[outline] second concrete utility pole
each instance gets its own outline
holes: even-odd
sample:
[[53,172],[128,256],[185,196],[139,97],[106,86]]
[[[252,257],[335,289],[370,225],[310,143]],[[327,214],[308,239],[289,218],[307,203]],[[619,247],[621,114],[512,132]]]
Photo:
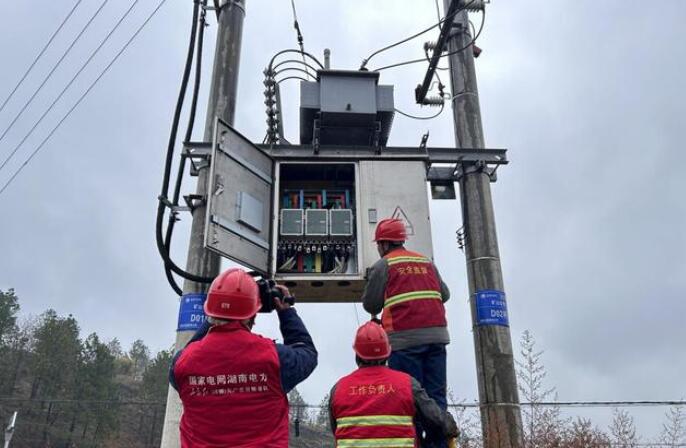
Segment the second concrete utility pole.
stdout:
[[[484,166],[463,165],[460,182],[460,195],[465,236],[465,247],[475,350],[484,447],[489,448],[523,448],[523,434],[510,330],[508,325],[483,325],[478,314],[478,294],[491,294],[504,300],[504,289],[490,186],[491,179]],[[458,148],[485,149],[473,52],[469,45],[473,38],[470,32],[467,11],[462,11],[455,16],[453,25],[455,34],[449,44],[447,51],[456,53],[449,57],[451,79],[452,103],[456,144]],[[448,10],[452,0],[444,0],[444,10]]]

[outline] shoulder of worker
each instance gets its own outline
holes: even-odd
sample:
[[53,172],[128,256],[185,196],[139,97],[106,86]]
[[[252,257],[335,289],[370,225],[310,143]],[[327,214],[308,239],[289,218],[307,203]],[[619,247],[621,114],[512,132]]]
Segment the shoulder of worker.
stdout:
[[372,265],[370,268],[371,270],[384,271],[388,269],[388,261],[386,257],[382,257],[374,263]]

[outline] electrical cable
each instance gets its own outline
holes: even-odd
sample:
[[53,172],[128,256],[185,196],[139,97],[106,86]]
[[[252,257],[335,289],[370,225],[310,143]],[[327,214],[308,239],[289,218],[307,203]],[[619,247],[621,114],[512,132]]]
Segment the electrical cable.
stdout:
[[[26,141],[33,133],[43,120],[59,101],[80,75],[99,52],[105,44],[128,16],[136,5],[141,0],[134,0],[130,6],[114,26],[82,65],[76,73],[40,117],[33,125],[11,152],[0,165],[0,170],[2,170]],[[17,115],[11,125],[15,122],[19,115]]]
[[321,69],[325,69],[324,68],[323,64],[315,57],[309,53],[298,49],[286,49],[280,51],[273,55],[268,66],[270,70],[273,68],[273,64],[276,58],[282,54],[291,53],[297,53],[306,56],[315,62]]
[[279,84],[285,81],[293,79],[296,79],[307,82],[310,81],[306,79],[298,76],[288,76],[290,77],[283,78],[277,81],[277,84]]
[[[449,15],[440,20],[436,23],[427,28],[404,39],[399,41],[377,50],[364,59],[359,69],[360,70],[365,69],[368,62],[375,56],[381,53],[418,37],[426,33],[439,26],[444,22],[455,17],[459,13],[463,11],[470,6],[476,0],[472,0],[463,7],[458,9]],[[455,1],[460,1],[458,0],[452,0]]]
[[[483,30],[485,21],[485,10],[481,12],[483,16],[480,28],[476,35],[468,44],[461,48],[457,50],[447,53],[440,55],[439,58],[447,57],[458,53],[465,50],[473,45],[476,41],[480,35]],[[378,72],[384,70],[401,66],[408,65],[421,62],[426,62],[426,58],[420,58],[416,59],[381,67],[373,70],[374,72]]]
[[188,280],[200,283],[211,283],[214,278],[199,276],[188,272],[176,265],[166,252],[162,229],[165,209],[166,206],[171,173],[171,167],[173,159],[173,155],[179,123],[192,66],[197,31],[199,11],[201,7],[200,2],[196,0],[193,12],[191,34],[189,41],[189,46],[180,89],[174,114],[167,149],[161,194],[158,196],[159,201],[156,218],[156,242],[158,250],[165,263],[165,270],[167,267],[175,273]]
[[431,116],[416,116],[403,112],[396,108],[394,110],[402,115],[412,119],[419,120],[430,120],[436,118],[443,112],[445,107],[444,103],[442,103],[440,107],[440,110],[435,114]]
[[45,144],[91,91],[114,64],[143,29],[166,2],[168,0],[161,0],[157,6],[153,11],[139,27],[130,39],[124,45],[105,68],[101,72],[97,78],[92,82],[88,88],[80,97],[77,101],[67,112],[57,124],[34,150],[26,161],[17,169],[13,175],[4,185],[0,191],[0,196],[18,175],[30,162],[37,153],[43,148]]
[[58,27],[53,33],[47,42],[38,54],[20,79],[9,94],[0,107],[0,113],[2,111],[26,78],[39,60],[73,14],[83,0],[78,0]]
[[[206,11],[204,7],[208,0],[204,0],[201,7],[199,29],[197,32],[197,45],[195,65],[194,83],[189,118],[184,140],[186,142],[191,141],[194,126],[202,72],[202,56],[204,40],[204,31],[206,24]],[[185,167],[186,158],[182,156],[178,168],[172,202],[173,206],[178,206]],[[170,213],[164,243],[165,251],[168,258],[170,258],[170,253],[171,241],[175,224],[177,219],[174,213]],[[176,282],[172,274],[170,267],[165,262],[165,274],[172,288],[178,295],[182,295],[183,291]]]
[[108,2],[110,0],[104,0],[75,38],[64,52],[38,87],[33,93],[27,102],[23,106],[0,136],[0,141],[2,141],[6,135],[23,113],[33,101],[40,91],[45,85],[72,49],[102,10]]
[[[304,53],[305,52],[304,45],[304,40],[299,24],[296,11],[295,0],[291,0],[291,4],[294,22],[294,28],[296,32],[297,41],[301,51],[302,55],[303,62],[305,62],[305,58]],[[308,74],[308,80],[310,75]]]
[[309,64],[305,61],[303,61],[295,59],[288,59],[280,62],[276,64],[271,69],[275,70],[282,65],[289,63],[298,63],[306,66],[307,69],[310,70],[314,71],[315,73],[319,70],[317,68]]
[[284,72],[289,71],[298,71],[304,73],[309,76],[309,72],[305,69],[303,69],[296,67],[286,67],[282,69],[274,72],[273,71],[273,76],[276,76]]

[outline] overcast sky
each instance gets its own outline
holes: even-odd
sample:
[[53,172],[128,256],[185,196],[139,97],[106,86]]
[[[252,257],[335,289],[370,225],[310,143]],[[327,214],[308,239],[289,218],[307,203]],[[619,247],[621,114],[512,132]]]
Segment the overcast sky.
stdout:
[[[683,152],[686,43],[683,29],[686,1],[670,0],[648,6],[644,1],[493,1],[488,9],[477,68],[487,146],[509,148],[510,165],[501,169],[493,192],[513,341],[529,328],[545,353],[549,384],[557,387],[560,400],[659,400],[686,397],[686,329],[686,215]],[[157,351],[173,344],[178,304],[167,284],[154,242],[154,218],[167,138],[184,60],[190,23],[191,1],[169,0],[119,61],[0,198],[0,289],[16,288],[24,314],[38,314],[48,308],[77,317],[84,335],[96,331],[105,339],[117,337],[126,346],[139,337]],[[298,0],[298,12],[307,50],[318,55],[330,47],[334,68],[353,69],[372,51],[436,22],[436,11],[433,0],[320,1]],[[262,70],[273,53],[296,44],[289,1],[248,0],[243,39],[236,127],[255,142],[265,133]],[[433,202],[431,206],[435,258],[453,293],[448,308],[452,343],[449,347],[449,384],[458,397],[473,401],[477,392],[464,258],[454,240],[461,223],[457,201]],[[3,100],[73,4],[74,0],[46,2],[0,2],[0,55],[0,96]],[[320,349],[320,367],[300,388],[307,400],[317,403],[336,379],[353,368],[351,344],[356,321],[353,305],[298,305]],[[0,144],[0,159],[7,156],[129,5],[131,0],[111,0],[37,99]],[[130,18],[0,175],[2,185],[68,109],[158,2],[141,0]],[[3,131],[101,1],[85,0],[0,117]],[[396,116],[389,145],[415,145],[428,129],[432,146],[454,146],[452,116],[448,111],[436,120],[420,122]],[[381,83],[395,85],[396,107],[411,113],[428,114],[413,104],[414,87],[423,77],[425,63],[382,72]],[[423,56],[420,38],[374,58],[370,68]],[[285,86],[284,108],[287,138],[297,140],[297,83]],[[211,17],[205,54],[202,107],[196,139],[201,137],[216,27]],[[636,413],[648,437],[655,433],[662,408]],[[188,226],[181,225],[174,241],[174,257],[184,266]],[[278,338],[274,315],[260,317],[256,330]]]

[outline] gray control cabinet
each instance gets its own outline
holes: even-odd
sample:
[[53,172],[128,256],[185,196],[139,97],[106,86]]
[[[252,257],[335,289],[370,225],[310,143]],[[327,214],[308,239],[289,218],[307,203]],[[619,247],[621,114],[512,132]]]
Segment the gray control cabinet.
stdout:
[[[301,302],[359,302],[365,283],[365,273],[379,258],[373,238],[376,225],[382,218],[395,217],[404,220],[409,236],[406,247],[432,257],[432,248],[427,181],[427,161],[418,151],[403,155],[401,160],[394,159],[392,154],[378,156],[353,147],[348,155],[341,150],[314,157],[312,147],[258,147],[227,125],[218,120],[211,154],[207,204],[205,243],[207,248],[287,285]],[[308,257],[301,265],[277,252],[298,244]],[[326,268],[326,258],[332,251],[338,251],[333,264]]]

